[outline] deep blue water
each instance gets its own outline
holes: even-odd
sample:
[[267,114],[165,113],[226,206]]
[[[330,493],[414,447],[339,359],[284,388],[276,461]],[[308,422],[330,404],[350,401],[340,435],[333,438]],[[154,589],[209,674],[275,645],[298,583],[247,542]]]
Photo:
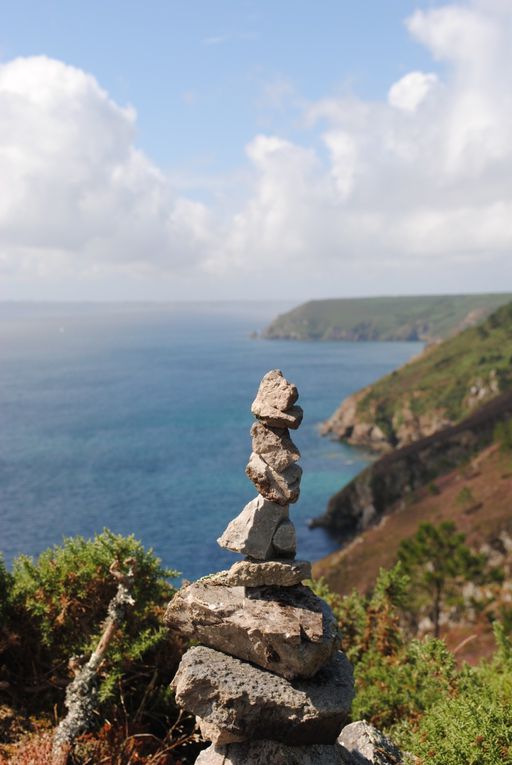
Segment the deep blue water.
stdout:
[[73,534],[92,535],[106,527],[120,533],[133,533],[147,546],[152,546],[162,561],[192,579],[231,564],[235,556],[219,548],[215,541],[227,524],[256,493],[243,472],[250,452],[251,402],[263,373],[277,367],[298,386],[305,415],[302,427],[292,436],[302,452],[303,480],[301,498],[290,510],[298,532],[300,556],[315,560],[336,548],[336,543],[322,530],[308,530],[307,520],[324,511],[328,498],[367,464],[365,454],[319,437],[318,424],[328,417],[343,397],[404,362],[422,347],[415,343],[317,343],[253,340],[249,332],[260,329],[284,306],[248,304],[152,306],[21,306],[0,304],[0,548],[9,564],[20,552],[33,555]]

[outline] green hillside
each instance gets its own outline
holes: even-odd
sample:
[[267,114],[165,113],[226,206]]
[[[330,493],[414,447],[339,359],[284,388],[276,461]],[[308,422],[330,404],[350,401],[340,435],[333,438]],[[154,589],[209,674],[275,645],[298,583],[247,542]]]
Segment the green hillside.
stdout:
[[372,441],[385,440],[390,446],[401,446],[428,435],[447,425],[458,423],[481,405],[498,394],[512,388],[512,302],[492,314],[482,323],[427,349],[423,354],[345,401],[329,421],[327,430],[341,438],[346,438],[352,442],[372,446]]
[[276,318],[262,334],[266,339],[377,341],[406,340],[421,340],[430,341],[445,338],[458,331],[479,322],[500,306],[512,300],[512,293],[497,294],[388,297],[337,299],[310,301]]

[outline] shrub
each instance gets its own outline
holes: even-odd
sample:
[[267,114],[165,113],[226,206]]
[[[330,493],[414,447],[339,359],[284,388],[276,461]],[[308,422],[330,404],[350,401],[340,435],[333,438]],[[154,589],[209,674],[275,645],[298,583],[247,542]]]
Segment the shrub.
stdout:
[[[55,716],[62,716],[65,690],[71,679],[68,661],[78,656],[78,663],[87,659],[99,640],[109,604],[119,585],[108,569],[114,561],[120,566],[129,558],[134,561],[135,578],[131,589],[135,604],[126,611],[126,618],[112,640],[99,674],[99,699],[96,728],[77,741],[73,762],[110,762],[119,765],[152,760],[162,765],[186,761],[186,752],[192,747],[191,762],[197,754],[197,746],[192,742],[193,719],[177,711],[170,685],[184,647],[162,624],[163,611],[175,591],[167,579],[177,572],[164,569],[151,550],[146,550],[133,536],[125,537],[106,531],[89,540],[77,536],[42,553],[36,561],[24,555],[15,560],[11,576],[0,566],[0,587],[8,590],[9,640],[0,641],[0,665],[8,668],[7,680],[16,693],[12,696],[20,710],[27,710],[35,721],[55,721]],[[21,764],[26,751],[36,761],[44,742],[34,738],[16,752]]]
[[[405,605],[408,595],[409,580],[399,564],[389,571],[381,569],[372,596],[362,596],[356,592],[347,597],[331,599],[331,604],[340,624],[343,648],[354,666],[356,694],[352,709],[353,719],[365,718],[374,725],[389,732],[401,725],[403,720],[417,720],[439,696],[449,691],[455,674],[455,662],[442,641],[432,639],[421,641],[410,641],[400,623],[399,609]],[[324,594],[326,586],[323,581],[316,589]]]
[[492,662],[485,662],[475,668],[465,667],[460,671],[456,686],[451,694],[440,697],[430,707],[420,722],[418,728],[408,738],[404,736],[404,743],[419,756],[421,765],[510,765],[512,761],[512,718],[510,712],[512,701],[512,650],[510,642],[505,636],[501,625],[496,625],[495,632],[500,647]]
[[[167,678],[176,665],[177,646],[171,643],[161,620],[163,609],[174,592],[166,577],[176,576],[176,572],[163,569],[151,550],[147,551],[133,536],[123,537],[107,530],[90,540],[75,536],[42,553],[36,561],[26,556],[21,556],[14,562],[10,600],[14,615],[17,638],[9,656],[12,669],[12,685],[21,680],[25,685],[42,686],[42,692],[36,696],[42,709],[48,709],[63,698],[62,688],[69,682],[68,662],[71,657],[87,657],[98,642],[109,603],[116,591],[117,583],[109,572],[110,564],[134,558],[136,574],[132,593],[136,604],[127,612],[125,622],[112,641],[101,675],[100,698],[103,702],[119,702],[122,694],[125,706],[139,703],[145,687],[155,672]],[[168,695],[168,691],[160,686],[159,692]],[[155,692],[160,683],[154,683]]]
[[495,427],[493,435],[494,437],[494,441],[499,445],[500,453],[508,455],[512,452],[512,420],[509,419],[498,423]]

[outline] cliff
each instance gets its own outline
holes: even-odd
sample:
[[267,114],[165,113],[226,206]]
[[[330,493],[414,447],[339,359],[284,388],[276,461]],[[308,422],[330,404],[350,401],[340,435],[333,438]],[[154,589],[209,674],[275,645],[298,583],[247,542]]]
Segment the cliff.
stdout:
[[419,341],[432,342],[445,338],[479,322],[500,306],[512,300],[512,293],[501,294],[422,296],[409,296],[316,300],[305,303],[277,317],[263,332],[263,337],[269,339],[336,341]]
[[313,527],[321,526],[326,528],[343,543],[376,523],[397,504],[418,488],[426,486],[438,476],[464,464],[475,454],[490,444],[497,424],[512,417],[512,390],[498,396],[458,424],[447,427],[432,435],[386,454],[367,468],[330,499],[325,513],[311,523]]
[[458,423],[488,401],[512,387],[512,302],[492,313],[482,324],[467,329],[441,343],[429,346],[424,352],[399,369],[347,398],[323,426],[323,432],[353,444],[384,451],[405,446]]

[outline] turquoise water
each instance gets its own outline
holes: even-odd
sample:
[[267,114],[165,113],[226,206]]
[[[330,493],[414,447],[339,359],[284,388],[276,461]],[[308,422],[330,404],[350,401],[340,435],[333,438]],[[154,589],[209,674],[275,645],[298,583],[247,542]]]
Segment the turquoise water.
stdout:
[[121,533],[134,533],[145,545],[153,547],[164,563],[192,579],[231,564],[235,557],[219,548],[215,541],[227,524],[256,493],[243,472],[250,452],[250,405],[262,374],[277,367],[298,386],[305,415],[303,426],[293,436],[302,453],[303,478],[301,498],[292,508],[292,517],[298,529],[299,556],[316,559],[336,548],[336,543],[322,529],[308,530],[308,519],[323,512],[329,497],[367,464],[365,454],[319,437],[317,425],[331,413],[343,397],[404,362],[422,347],[415,343],[291,343],[250,339],[250,332],[261,329],[283,306],[248,304],[152,306],[26,306],[3,304],[0,308],[0,549],[9,563],[19,553],[35,554],[73,534],[91,535],[105,527]]

